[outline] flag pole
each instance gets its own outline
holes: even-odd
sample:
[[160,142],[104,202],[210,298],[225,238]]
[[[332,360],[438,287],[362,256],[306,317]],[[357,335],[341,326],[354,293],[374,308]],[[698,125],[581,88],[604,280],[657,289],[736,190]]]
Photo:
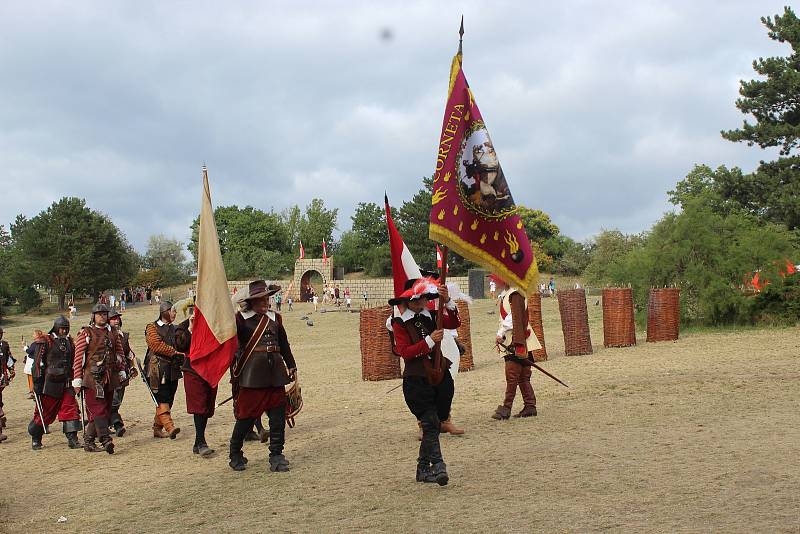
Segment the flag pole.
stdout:
[[458,55],[462,56],[462,45],[464,30],[464,18],[462,14],[459,33],[459,42]]

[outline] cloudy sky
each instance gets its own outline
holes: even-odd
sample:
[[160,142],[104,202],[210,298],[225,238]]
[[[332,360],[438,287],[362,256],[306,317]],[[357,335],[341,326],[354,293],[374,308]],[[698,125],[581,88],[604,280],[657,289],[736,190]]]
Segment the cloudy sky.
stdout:
[[771,154],[720,139],[719,130],[738,127],[743,117],[734,106],[740,79],[753,79],[753,58],[788,54],[788,47],[769,40],[758,17],[782,13],[784,1],[663,1],[479,2],[105,2],[3,2],[0,6],[0,224],[8,225],[19,212],[32,217],[62,196],[80,196],[93,208],[108,213],[140,252],[151,234],[161,233],[187,241],[190,223],[199,209],[201,164],[208,164],[214,204],[280,209],[318,197],[340,210],[339,229],[348,230],[353,207],[360,201],[380,202],[385,189],[395,205],[410,198],[433,169],[452,55],[456,51],[459,16],[465,14],[464,68],[517,202],[549,213],[565,234],[582,240],[607,227],[635,233],[646,229],[669,208],[665,193],[697,163],[736,165],[748,171]]

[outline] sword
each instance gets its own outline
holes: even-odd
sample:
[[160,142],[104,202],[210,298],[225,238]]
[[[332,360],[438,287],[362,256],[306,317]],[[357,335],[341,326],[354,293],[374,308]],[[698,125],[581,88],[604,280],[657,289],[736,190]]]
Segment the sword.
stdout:
[[227,403],[233,399],[233,395],[231,395],[231,396],[222,401],[218,403],[215,403],[215,409]]
[[84,396],[82,392],[82,388],[80,388],[76,394],[80,397],[81,418],[83,439],[85,443],[86,440],[86,432],[87,420],[85,414]]
[[139,375],[144,383],[149,393],[152,400],[157,407],[159,404],[148,381],[141,363],[140,361],[133,351],[132,349],[131,351],[134,355],[135,362],[139,371]]
[[44,418],[42,406],[40,400],[39,396],[34,390],[34,397],[36,408],[39,414],[42,425],[44,430],[44,434],[49,434],[49,430]]
[[[561,380],[555,376],[544,369],[534,362],[530,362],[532,366],[541,372],[555,381],[568,388],[570,387]],[[513,350],[508,346],[501,343],[497,343],[496,345],[498,348],[502,347],[506,352],[508,354],[513,355]]]

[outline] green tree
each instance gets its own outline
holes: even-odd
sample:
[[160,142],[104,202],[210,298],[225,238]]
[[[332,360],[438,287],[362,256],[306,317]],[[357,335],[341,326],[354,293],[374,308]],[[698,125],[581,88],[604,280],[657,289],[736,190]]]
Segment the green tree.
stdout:
[[790,45],[792,53],[787,57],[759,58],[753,62],[753,68],[762,79],[740,82],[740,97],[736,102],[737,108],[743,113],[754,118],[755,122],[744,121],[741,128],[721,132],[723,137],[734,142],[746,142],[749,146],[757,145],[762,148],[778,147],[780,157],[774,161],[761,163],[753,175],[725,181],[720,184],[723,196],[735,199],[740,204],[766,220],[786,224],[790,229],[800,227],[800,157],[796,153],[800,140],[800,21],[790,7],[785,7],[783,15],[761,18],[762,23],[767,27],[769,39]]
[[190,273],[183,247],[183,243],[173,238],[168,238],[162,234],[150,236],[146,252],[142,259],[143,267],[147,269],[158,269],[160,273],[160,281],[162,286],[172,286],[181,284],[187,281]]
[[138,258],[120,231],[108,217],[87,207],[84,200],[72,197],[63,198],[32,219],[18,218],[12,229],[16,262],[19,268],[14,272],[18,286],[26,286],[36,283],[51,288],[59,297],[59,308],[64,309],[65,294],[69,291],[86,291],[93,295],[110,288],[121,287],[131,279],[138,265]]
[[520,205],[517,212],[525,228],[529,240],[542,244],[549,239],[559,235],[560,231],[559,227],[553,223],[549,215],[542,211],[537,209],[533,209]]
[[[584,273],[588,283],[600,285],[611,283],[618,270],[618,266],[632,250],[642,246],[644,242],[644,235],[627,235],[617,230],[603,230],[595,238],[588,265],[586,267]],[[622,281],[626,284],[631,281]]]
[[322,253],[322,243],[323,239],[328,243],[332,243],[332,237],[333,231],[336,227],[338,212],[338,208],[330,209],[325,208],[323,199],[314,198],[307,207],[299,223],[299,239],[303,241],[306,255],[310,257],[321,257]]
[[[216,208],[214,212],[222,256],[227,278],[231,280],[255,277],[280,278],[291,272],[294,260],[286,226],[282,215],[271,211],[267,212],[250,207],[227,206]],[[192,238],[188,247],[196,265],[199,217],[192,223]]]
[[[385,276],[391,273],[391,262],[386,221],[385,208],[373,203],[365,203],[361,202],[351,217],[352,225],[351,230],[344,232],[336,246],[337,266],[343,267],[348,271],[362,270],[373,276]],[[396,210],[392,207],[393,219],[397,216]]]

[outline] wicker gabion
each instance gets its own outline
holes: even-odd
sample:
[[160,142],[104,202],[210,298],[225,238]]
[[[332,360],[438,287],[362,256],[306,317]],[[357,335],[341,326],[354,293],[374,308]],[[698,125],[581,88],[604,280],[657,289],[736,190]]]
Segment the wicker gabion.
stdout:
[[528,296],[528,313],[529,323],[534,333],[542,346],[541,349],[533,351],[534,362],[547,361],[547,354],[543,326],[541,300],[541,296],[537,291]]
[[460,356],[459,368],[459,372],[469,371],[474,368],[473,352],[471,339],[470,318],[469,305],[465,302],[461,301],[457,301],[457,305],[461,324],[457,330],[458,336],[458,340],[466,349],[464,354]]
[[577,289],[559,290],[557,294],[564,338],[566,355],[579,355],[592,354],[593,352],[588,321],[588,314],[584,289]]
[[679,338],[680,306],[680,288],[652,288],[649,295],[647,329],[647,342],[674,341]]
[[636,345],[636,336],[634,315],[633,294],[631,288],[604,288],[602,292],[604,347],[624,347]]
[[386,325],[386,320],[392,313],[390,305],[362,309],[360,315],[360,343],[362,362],[362,379],[373,381],[401,378],[400,358],[393,354],[390,340]]

